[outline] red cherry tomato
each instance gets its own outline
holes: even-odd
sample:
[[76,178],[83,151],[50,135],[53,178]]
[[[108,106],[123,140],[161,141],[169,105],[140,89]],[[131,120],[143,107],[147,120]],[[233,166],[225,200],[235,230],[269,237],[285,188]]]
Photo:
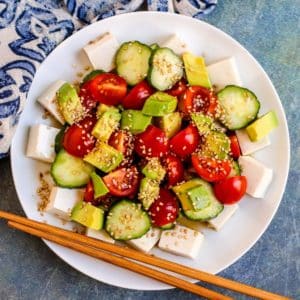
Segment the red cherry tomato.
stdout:
[[163,165],[165,166],[166,170],[167,187],[169,188],[175,185],[179,182],[183,180],[184,176],[184,168],[182,163],[180,159],[173,155],[169,154],[163,159]]
[[196,154],[195,154],[193,155],[192,156],[192,163],[194,168],[198,175],[208,182],[212,182],[219,181],[226,178],[229,174],[231,170],[231,165],[230,161],[226,160],[219,160],[214,158],[206,157],[202,157]]
[[77,123],[72,124],[65,132],[63,139],[63,146],[66,151],[72,155],[79,157],[83,157],[93,149],[95,145],[96,139],[90,134],[97,120],[93,117],[87,117]]
[[118,130],[113,133],[110,138],[108,144],[123,154],[124,158],[121,164],[121,166],[125,166],[131,164],[132,160],[132,155],[134,147],[134,140],[133,136],[130,132],[123,130]]
[[96,107],[97,103],[98,102],[94,100],[91,94],[91,91],[89,85],[90,85],[90,81],[83,83],[82,86],[80,88],[79,93],[79,97],[82,105],[89,111]]
[[145,101],[150,95],[154,93],[154,89],[144,80],[133,87],[127,95],[122,101],[122,104],[125,109],[130,109],[141,110],[143,106]]
[[206,114],[215,115],[218,104],[217,97],[212,90],[204,87],[198,86],[189,86],[184,93],[181,98],[179,102],[179,108],[182,112],[187,114],[193,112],[202,112]]
[[127,85],[125,80],[121,77],[115,74],[109,73],[103,73],[96,76],[90,80],[88,85],[88,89],[92,96],[94,100],[107,105],[118,105],[126,95],[127,91]]
[[170,143],[170,150],[177,155],[182,158],[183,158],[193,153],[196,149],[197,148],[200,141],[200,137],[197,129],[193,125],[189,125],[189,126],[179,132],[173,137],[171,138]]
[[171,95],[176,97],[180,97],[185,91],[187,89],[187,85],[185,80],[183,79],[182,79],[176,83],[170,90],[164,91],[167,93]]
[[154,225],[159,226],[163,226],[167,224],[172,223],[176,220],[177,216],[178,216],[179,208],[176,198],[171,194],[171,192],[166,189],[160,189],[159,197],[152,204],[149,209],[149,214],[151,218]]
[[225,204],[232,204],[237,202],[243,197],[246,192],[247,186],[247,180],[245,176],[235,176],[220,181],[215,184],[214,187],[214,191],[215,195],[219,201]]
[[144,132],[137,135],[135,141],[135,150],[138,154],[139,156],[144,157],[161,157],[167,154],[168,148],[168,140],[164,132],[160,129],[150,124]]
[[139,174],[137,168],[133,166],[129,168],[121,168],[109,173],[109,174],[103,177],[103,180],[105,184],[109,190],[111,194],[112,195],[120,197],[129,196],[133,196],[136,194],[139,184]]
[[234,134],[229,136],[230,142],[231,154],[234,159],[238,159],[240,157],[241,153],[241,152],[238,140],[236,135]]
[[92,180],[90,180],[86,186],[84,194],[84,201],[86,202],[90,202],[91,204],[94,200],[94,189]]

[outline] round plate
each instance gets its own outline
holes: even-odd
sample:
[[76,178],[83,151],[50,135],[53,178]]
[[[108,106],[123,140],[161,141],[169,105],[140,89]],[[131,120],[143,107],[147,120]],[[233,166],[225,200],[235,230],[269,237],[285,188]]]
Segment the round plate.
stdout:
[[[38,175],[41,170],[49,170],[49,165],[27,158],[25,152],[28,135],[28,127],[36,123],[46,123],[42,116],[43,110],[36,102],[37,97],[53,82],[59,79],[63,79],[72,82],[76,80],[76,74],[89,64],[81,48],[91,40],[104,33],[110,31],[120,43],[131,40],[137,40],[149,44],[162,41],[171,35],[175,33],[188,45],[192,53],[205,56],[207,64],[229,57],[234,56],[244,86],[255,92],[261,102],[261,114],[271,110],[275,110],[279,120],[279,127],[271,133],[271,145],[263,150],[255,153],[255,157],[274,171],[274,178],[264,199],[255,199],[247,196],[240,202],[238,211],[219,233],[209,229],[204,229],[205,239],[197,259],[193,260],[169,254],[154,248],[153,254],[176,262],[212,273],[217,273],[232,264],[254,245],[266,229],[279,206],[285,187],[289,166],[289,139],[286,118],[279,98],[269,78],[257,61],[236,41],[220,30],[204,22],[176,14],[145,12],[137,12],[109,18],[90,25],[79,31],[58,46],[41,65],[34,78],[28,97],[25,109],[20,120],[11,148],[11,159],[14,181],[19,198],[26,214],[30,218],[40,220],[46,219],[50,224],[62,226],[61,221],[56,218],[45,214],[43,218],[37,210],[38,198],[36,194],[36,190],[39,184]],[[106,283],[121,287],[142,290],[157,290],[171,288],[169,286],[78,253],[49,242],[45,243],[60,257],[69,264],[86,275]]]

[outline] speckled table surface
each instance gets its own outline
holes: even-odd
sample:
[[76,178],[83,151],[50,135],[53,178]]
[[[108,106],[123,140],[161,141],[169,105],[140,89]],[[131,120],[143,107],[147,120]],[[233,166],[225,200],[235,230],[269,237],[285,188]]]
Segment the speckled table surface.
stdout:
[[[257,0],[253,1],[247,0],[220,0],[218,5],[214,12],[205,18],[205,20],[230,34],[249,50],[261,64],[272,80],[282,101],[287,116],[291,140],[291,164],[287,186],[280,207],[268,229],[254,247],[237,262],[220,274],[223,276],[265,289],[286,295],[294,299],[300,299],[300,249],[299,236],[300,228],[299,224],[300,218],[300,130],[300,102],[298,97],[300,93],[299,75],[300,21],[300,2],[296,0]],[[164,291],[148,292],[129,290],[114,287],[101,283],[89,278],[73,269],[62,261],[45,246],[41,240],[9,229],[4,223],[0,221],[0,299],[152,299],[156,297],[160,299],[195,299],[193,295],[176,289]],[[23,212],[17,198],[12,178],[9,159],[0,160],[0,209],[22,214]],[[239,299],[245,299],[225,291],[224,293]]]

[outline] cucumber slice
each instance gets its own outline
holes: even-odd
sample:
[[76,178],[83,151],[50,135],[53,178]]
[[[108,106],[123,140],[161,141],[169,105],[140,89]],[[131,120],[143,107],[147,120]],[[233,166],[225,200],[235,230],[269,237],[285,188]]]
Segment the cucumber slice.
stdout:
[[60,130],[56,136],[55,139],[55,151],[56,155],[62,148],[63,150],[63,144],[62,146],[64,134],[67,127],[67,124],[65,124]]
[[68,154],[63,148],[57,155],[51,167],[51,174],[54,180],[57,185],[62,187],[71,188],[81,187],[87,184],[90,178],[90,174],[94,171],[94,168],[90,165],[86,163],[81,159],[77,157]]
[[110,210],[107,217],[105,227],[106,231],[116,240],[129,240],[139,238],[143,236],[151,227],[151,221],[148,215],[141,207],[141,205],[128,200],[122,200],[115,204]]
[[241,174],[241,169],[237,161],[233,161],[231,162],[232,164],[231,170],[228,176],[228,178],[236,176],[240,176]]
[[171,49],[167,48],[159,48],[154,51],[150,59],[150,67],[148,75],[148,80],[152,86],[161,91],[163,91],[172,88],[173,85],[182,78],[183,74],[183,63],[180,57],[175,54]]
[[116,61],[116,68],[118,75],[124,78],[129,85],[135,85],[143,80],[147,75],[149,67],[149,60],[152,52],[150,47],[137,41],[127,42],[122,44],[116,54],[115,63]]
[[175,227],[175,223],[168,223],[164,225],[159,227],[161,230],[169,230],[174,228]]
[[218,93],[218,98],[220,106],[221,111],[221,115],[220,120],[228,129],[233,130],[243,128],[256,118],[260,108],[260,103],[257,98],[255,94],[248,89],[233,85],[227,86]]

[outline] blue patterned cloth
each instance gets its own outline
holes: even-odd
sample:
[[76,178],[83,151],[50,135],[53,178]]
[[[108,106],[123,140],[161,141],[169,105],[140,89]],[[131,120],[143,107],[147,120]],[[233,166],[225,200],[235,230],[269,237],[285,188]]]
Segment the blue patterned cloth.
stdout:
[[[26,97],[35,73],[39,65],[58,44],[77,30],[89,23],[118,14],[137,10],[143,4],[144,0],[113,0],[107,1],[81,0],[0,0],[0,125],[0,158],[8,155],[12,137],[24,106]],[[198,18],[212,11],[217,4],[217,0],[147,0],[148,10],[176,12]]]

